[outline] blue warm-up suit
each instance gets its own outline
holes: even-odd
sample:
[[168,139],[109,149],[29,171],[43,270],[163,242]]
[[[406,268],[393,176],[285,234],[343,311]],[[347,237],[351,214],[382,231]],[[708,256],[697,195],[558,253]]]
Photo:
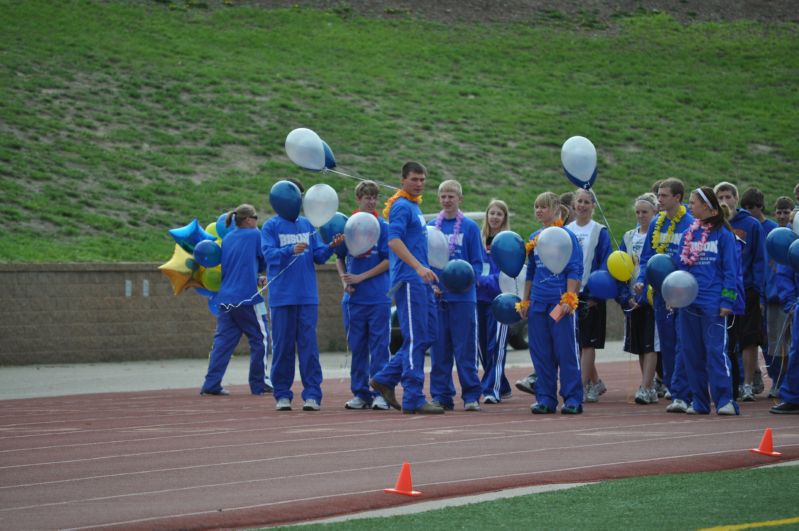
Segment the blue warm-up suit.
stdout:
[[[677,328],[681,341],[683,358],[692,398],[691,406],[699,415],[710,412],[710,397],[715,404],[717,411],[732,401],[737,412],[739,407],[734,403],[731,373],[731,363],[727,355],[727,318],[719,315],[721,308],[736,310],[736,305],[742,304],[743,293],[738,291],[743,288],[739,282],[740,262],[738,245],[732,232],[722,226],[709,232],[708,238],[702,249],[698,249],[703,228],[699,227],[692,232],[691,248],[700,251],[697,260],[693,265],[687,265],[678,253],[672,259],[678,269],[688,271],[695,277],[699,287],[697,296],[692,304],[680,310],[677,319]],[[683,240],[678,248],[683,249]]]
[[[300,215],[294,223],[276,214],[263,225],[261,236],[264,256],[268,267],[269,288],[268,297],[272,320],[273,356],[271,376],[276,402],[283,398],[293,399],[292,385],[295,372],[295,348],[299,361],[300,373],[303,386],[302,399],[307,400],[312,399],[321,404],[322,394],[321,386],[322,377],[316,333],[318,314],[318,295],[314,263],[324,264],[333,252],[333,248],[323,243],[319,235],[308,220]],[[299,255],[294,254],[294,246],[299,243],[307,243],[308,247]]]
[[[399,322],[403,337],[402,346],[374,378],[377,382],[392,388],[401,381],[403,388],[402,409],[414,412],[426,403],[424,392],[424,368],[425,352],[434,340],[437,327],[436,304],[431,286],[424,283],[415,270],[404,262],[394,252],[389,252],[392,291],[396,289],[395,300]],[[424,218],[417,204],[404,198],[398,198],[391,206],[388,222],[389,226],[388,240],[401,239],[411,254],[424,266],[428,268],[427,249],[427,233]]]
[[504,373],[508,340],[508,325],[497,322],[492,311],[492,301],[500,294],[499,279],[500,270],[488,251],[488,274],[478,277],[477,287],[478,342],[480,358],[484,372],[481,382],[483,396],[493,396],[497,401],[511,393],[512,389]]
[[267,332],[263,317],[265,310],[263,298],[258,292],[258,273],[265,270],[265,263],[261,248],[261,239],[259,231],[254,228],[238,228],[227,236],[222,247],[221,262],[222,281],[219,292],[214,296],[213,304],[221,306],[207,372],[201,393],[218,394],[222,389],[222,379],[231,357],[243,333],[247,336],[250,347],[249,385],[252,394],[262,394],[265,390],[265,367]]
[[[351,373],[351,392],[369,404],[378,393],[369,390],[369,379],[379,372],[387,362],[389,358],[391,300],[388,295],[390,274],[386,271],[354,285],[352,294],[345,291],[342,300],[343,320],[349,347],[352,353]],[[377,242],[369,252],[357,257],[347,254],[345,261],[347,273],[358,274],[371,270],[389,257],[387,242],[388,224],[378,216],[380,234]]]
[[[766,300],[765,308],[766,312],[763,317],[763,337],[764,341],[763,352],[768,374],[772,381],[775,389],[779,389],[784,375],[786,357],[782,355],[783,345],[787,348],[788,342],[787,337],[790,337],[789,329],[782,329],[781,344],[770,344],[768,327],[769,315],[773,312],[781,313],[782,307],[776,281],[777,262],[769,256],[767,251],[766,256],[767,266],[765,290]],[[774,221],[766,218],[761,224],[765,238],[774,229],[780,226]]]
[[[464,403],[479,401],[482,390],[477,367],[478,359],[476,298],[476,290],[474,285],[462,293],[451,292],[442,282],[440,286],[442,292],[438,304],[438,330],[431,354],[430,392],[433,398],[445,407],[452,407],[455,394],[452,375],[453,361],[456,365]],[[484,258],[484,250],[481,242],[480,229],[474,221],[464,216],[461,221],[460,232],[454,242],[450,242],[449,260],[463,259],[473,267],[475,279],[482,273]],[[448,241],[452,240],[456,219],[443,219],[440,228]],[[432,220],[428,225],[435,226],[437,220]],[[437,275],[441,277],[441,270],[434,269]]]
[[[799,299],[799,274],[794,271],[792,267],[781,264],[777,266],[776,281],[781,300],[787,313],[793,311],[792,324],[792,330],[799,331],[799,314],[796,310]],[[789,352],[787,368],[779,390],[779,396],[781,400],[789,404],[799,405],[799,333],[793,333]]]
[[[567,291],[567,280],[575,280],[580,281],[583,275],[583,257],[581,247],[574,234],[564,228],[572,240],[572,251],[568,263],[560,273],[555,274],[544,265],[536,248],[531,254],[528,259],[526,280],[531,282],[530,303],[528,314],[528,339],[532,361],[538,377],[536,384],[536,396],[539,403],[554,411],[558,405],[557,393],[558,371],[560,375],[560,393],[564,401],[564,406],[581,407],[583,400],[583,389],[576,332],[575,312],[564,316],[557,322],[550,316],[550,312],[559,305],[562,294]],[[543,228],[530,235],[531,240],[535,239]]]
[[[654,290],[653,299],[656,325],[660,344],[663,375],[663,381],[668,388],[673,398],[682,400],[687,403],[691,402],[690,388],[688,384],[681,352],[681,343],[678,339],[676,323],[680,310],[676,309],[668,310],[659,290]],[[669,228],[672,223],[671,219],[665,218],[659,234],[655,235],[654,230],[657,223],[658,214],[651,221],[644,243],[640,260],[640,267],[638,282],[647,286],[646,273],[647,262],[655,253],[652,246],[653,238],[658,244],[664,242]],[[671,239],[667,244],[665,254],[673,258],[680,253],[679,243],[684,232],[693,222],[695,218],[687,211],[676,226]]]

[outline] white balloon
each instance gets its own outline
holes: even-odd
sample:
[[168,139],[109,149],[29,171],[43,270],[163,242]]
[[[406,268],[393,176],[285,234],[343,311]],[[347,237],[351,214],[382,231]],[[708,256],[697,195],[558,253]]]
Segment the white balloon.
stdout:
[[333,218],[338,209],[339,203],[338,196],[335,190],[331,186],[321,183],[313,186],[306,191],[303,200],[303,209],[305,217],[308,218],[312,225],[316,227],[321,227]]
[[679,270],[673,272],[666,276],[661,287],[661,293],[666,303],[673,308],[680,308],[688,306],[696,299],[698,292],[698,284],[696,279],[690,272]]
[[429,225],[427,226],[428,260],[429,265],[438,269],[443,269],[449,261],[449,244],[446,236],[440,230],[433,226]]
[[597,160],[597,155],[595,147],[590,140],[581,136],[573,136],[564,142],[561,152],[561,159],[565,171],[584,183],[588,183],[596,170]]
[[319,171],[325,168],[325,153],[322,139],[312,130],[305,128],[298,128],[291,131],[286,138],[285,145],[286,153],[293,162],[303,168],[310,170]]
[[539,234],[535,251],[541,259],[545,267],[555,274],[561,273],[568,263],[572,253],[572,242],[571,238],[566,230],[560,227],[553,226],[545,229]]
[[380,233],[380,225],[376,218],[373,214],[365,212],[358,212],[350,217],[347,221],[344,229],[345,243],[350,254],[354,256],[360,256],[372,249],[379,239]]
[[516,295],[521,297],[523,293],[526,276],[527,267],[525,264],[517,277],[513,278],[500,271],[498,280],[499,286],[502,293],[507,293]]

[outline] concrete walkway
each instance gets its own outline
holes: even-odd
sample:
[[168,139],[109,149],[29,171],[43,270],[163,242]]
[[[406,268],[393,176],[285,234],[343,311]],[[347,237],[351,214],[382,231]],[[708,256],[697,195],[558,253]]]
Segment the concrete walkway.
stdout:
[[[0,368],[0,400],[98,393],[192,388],[200,389],[207,367],[207,359],[176,359],[170,360],[111,363],[10,366]],[[322,353],[320,357],[325,379],[349,379],[350,353]],[[246,385],[248,381],[248,357],[236,356],[230,363],[224,379],[224,385]],[[636,357],[622,351],[622,341],[608,341],[604,350],[598,351],[597,363],[632,359]],[[524,350],[508,351],[507,367],[532,367],[528,351]],[[299,370],[295,377],[299,381]]]

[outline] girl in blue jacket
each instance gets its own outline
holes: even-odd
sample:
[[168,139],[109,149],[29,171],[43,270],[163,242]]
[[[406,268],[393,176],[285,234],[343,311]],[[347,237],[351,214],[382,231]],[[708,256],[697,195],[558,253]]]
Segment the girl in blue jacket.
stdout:
[[710,410],[710,397],[714,401],[718,415],[739,415],[739,408],[733,397],[731,364],[726,352],[727,340],[727,317],[731,314],[742,295],[739,290],[740,260],[736,241],[712,188],[702,187],[692,191],[689,202],[694,221],[683,234],[679,246],[679,253],[672,258],[678,268],[689,272],[695,277],[699,287],[697,296],[693,303],[679,312],[677,320],[678,334],[682,341],[686,373],[692,397],[691,404],[686,412],[690,414],[708,414]]
[[[799,334],[794,333],[791,340],[786,371],[779,387],[779,403],[770,408],[770,413],[777,414],[799,414]],[[799,274],[790,266],[780,264],[777,267],[775,280],[785,311],[792,320],[793,331],[799,330],[799,313],[796,309],[799,298]]]

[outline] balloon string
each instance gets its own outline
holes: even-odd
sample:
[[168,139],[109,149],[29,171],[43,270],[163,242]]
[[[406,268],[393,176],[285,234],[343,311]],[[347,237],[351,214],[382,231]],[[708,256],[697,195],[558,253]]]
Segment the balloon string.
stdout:
[[326,168],[321,171],[324,172],[328,172],[362,181],[370,180],[380,186],[393,190],[397,190],[400,188],[380,182],[373,179],[365,179],[357,176],[349,175],[349,174],[332,169]]
[[615,237],[608,221],[605,215],[597,196],[592,188],[589,188],[589,192],[590,191],[599,210],[605,224],[609,232],[615,249],[617,250],[619,249],[619,245]]

